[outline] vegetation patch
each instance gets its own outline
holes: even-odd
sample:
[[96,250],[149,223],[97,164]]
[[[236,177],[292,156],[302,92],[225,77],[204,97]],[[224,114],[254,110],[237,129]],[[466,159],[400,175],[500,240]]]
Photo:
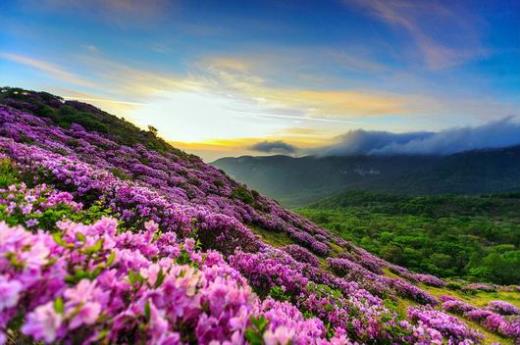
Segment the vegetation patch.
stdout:
[[427,196],[415,197],[357,192],[336,196],[297,211],[304,216],[377,255],[396,264],[407,267],[413,271],[426,272],[440,276],[492,282],[500,284],[518,284],[520,280],[520,237],[520,197],[515,194],[477,196]]

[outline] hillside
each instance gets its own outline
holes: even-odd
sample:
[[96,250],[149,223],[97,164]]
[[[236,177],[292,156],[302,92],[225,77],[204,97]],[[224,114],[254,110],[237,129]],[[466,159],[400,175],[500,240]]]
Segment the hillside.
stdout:
[[291,207],[300,207],[341,191],[350,190],[420,195],[453,193],[460,194],[475,194],[520,191],[520,146],[501,149],[472,151],[444,156],[427,156],[397,155],[379,156],[375,155],[315,157],[311,156],[296,158],[284,156],[224,158],[211,163],[225,171],[234,178],[280,201],[283,205]]
[[520,290],[518,286],[461,283],[456,286],[434,276],[415,273],[379,258],[290,211],[285,210],[272,200],[235,181],[222,172],[197,158],[175,149],[159,138],[153,128],[143,131],[123,120],[83,103],[67,101],[49,94],[2,87],[0,94],[0,343],[17,344],[37,343],[56,344],[295,344],[514,344],[520,341]]
[[517,268],[520,264],[520,194],[507,194],[472,196],[443,195],[431,196],[414,196],[379,194],[364,192],[348,192],[324,199],[297,211],[337,234],[390,261],[416,271],[422,271],[446,277],[462,277],[505,284],[512,284],[520,282],[520,272]]

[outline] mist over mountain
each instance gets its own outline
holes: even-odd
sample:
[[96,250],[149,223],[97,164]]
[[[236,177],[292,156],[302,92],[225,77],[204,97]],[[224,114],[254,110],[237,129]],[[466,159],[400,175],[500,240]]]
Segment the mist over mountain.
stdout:
[[[490,148],[443,155],[393,154],[363,154],[344,156],[309,156],[297,158],[285,156],[222,158],[212,164],[222,169],[236,179],[278,200],[288,206],[301,206],[325,196],[349,190],[363,190],[375,192],[387,192],[413,195],[450,193],[459,194],[472,194],[516,191],[520,190],[520,145],[503,148]],[[428,141],[441,143],[440,139],[434,140],[432,136]]]
[[361,129],[350,131],[338,137],[334,144],[317,149],[309,153],[321,156],[344,156],[361,154],[374,155],[416,154],[437,155],[445,155],[477,149],[506,147],[520,144],[520,122],[515,117],[507,117],[475,127],[460,127],[448,129],[437,132],[417,132],[395,133],[384,131],[369,131]]

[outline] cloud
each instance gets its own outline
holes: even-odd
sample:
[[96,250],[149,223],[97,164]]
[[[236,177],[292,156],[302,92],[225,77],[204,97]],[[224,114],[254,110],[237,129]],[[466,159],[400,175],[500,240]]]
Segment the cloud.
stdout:
[[123,24],[126,20],[131,19],[134,24],[136,21],[141,22],[162,17],[168,8],[172,6],[173,1],[169,0],[96,0],[85,1],[81,0],[39,0],[31,5],[37,8],[53,10],[81,11],[81,13],[92,14],[103,18],[108,21]]
[[383,131],[370,131],[360,129],[347,132],[347,133],[336,138],[336,143],[330,146],[320,150],[320,154],[328,156],[364,154],[370,154],[383,149],[393,144],[405,144],[415,140],[421,140],[433,135],[433,133],[427,132],[413,132],[401,134]]
[[485,49],[482,47],[476,27],[475,20],[472,20],[471,14],[453,3],[449,8],[438,1],[386,0],[344,0],[347,5],[353,5],[363,8],[386,23],[404,29],[413,39],[420,51],[427,66],[432,69],[440,69],[454,66],[486,53]]
[[319,155],[330,156],[354,155],[359,154],[377,155],[400,154],[428,154],[445,155],[470,150],[492,148],[498,148],[516,145],[520,145],[520,123],[511,116],[476,127],[462,127],[449,129],[437,132],[422,132],[394,133],[382,131],[371,131],[359,130],[351,131],[337,138],[336,143],[329,146],[320,148],[312,152]]
[[0,52],[0,59],[3,59],[7,60],[36,69],[50,75],[55,78],[61,80],[74,84],[82,86],[90,87],[94,87],[95,84],[73,73],[69,72],[58,66],[42,60],[37,59],[23,55],[12,53],[4,52]]
[[250,150],[255,151],[266,153],[281,153],[288,154],[295,153],[297,149],[296,147],[281,140],[277,140],[275,141],[265,141],[259,142],[249,147]]
[[181,76],[175,75],[166,71],[157,71],[135,67],[116,61],[107,58],[99,54],[77,56],[76,61],[80,62],[84,68],[91,70],[93,75],[105,85],[112,89],[116,90],[120,93],[133,100],[140,100],[160,93],[166,91],[176,91],[197,90],[201,89],[201,82],[197,81],[190,77]]
[[320,89],[285,87],[273,85],[254,69],[255,63],[246,59],[234,58],[216,58],[204,59],[199,66],[205,86],[216,92],[241,98],[257,104],[265,109],[274,109],[278,112],[298,113],[308,117],[319,118],[352,117],[371,115],[381,115],[396,114],[404,111],[406,101],[404,97],[393,94],[367,90],[345,89]]

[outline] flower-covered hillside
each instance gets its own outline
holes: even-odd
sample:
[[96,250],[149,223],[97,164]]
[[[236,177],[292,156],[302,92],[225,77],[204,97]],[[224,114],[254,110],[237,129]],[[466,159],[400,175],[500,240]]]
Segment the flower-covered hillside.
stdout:
[[[512,343],[520,338],[518,313],[514,304],[499,300],[484,308],[469,304],[460,311],[454,305],[461,302],[453,296],[438,298],[438,291],[447,291],[443,280],[390,264],[335,236],[231,179],[220,171],[197,158],[172,148],[158,137],[154,129],[143,131],[124,121],[83,103],[69,102],[48,94],[3,88],[0,93],[0,298],[0,343],[28,343],[33,342],[79,344],[143,343],[158,344],[475,344],[496,341]],[[519,292],[510,291],[513,300]]]

